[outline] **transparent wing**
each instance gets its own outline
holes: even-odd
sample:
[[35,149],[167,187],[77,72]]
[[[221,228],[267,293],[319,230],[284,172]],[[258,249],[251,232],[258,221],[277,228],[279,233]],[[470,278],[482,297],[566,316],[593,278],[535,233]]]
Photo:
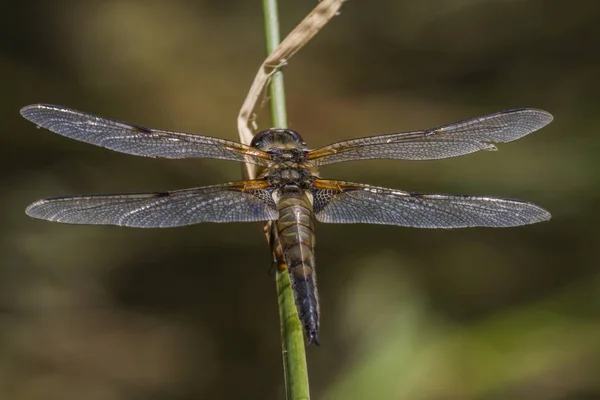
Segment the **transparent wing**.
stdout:
[[307,157],[315,166],[319,166],[347,161],[367,159],[390,159],[425,160],[449,158],[468,154],[482,150],[496,150],[494,143],[504,143],[516,140],[549,124],[553,118],[551,114],[542,110],[524,108],[504,111],[427,130],[374,136],[339,142],[310,152]]
[[246,222],[275,220],[278,216],[277,207],[270,193],[266,188],[267,184],[260,181],[245,181],[205,187],[166,192],[150,193],[98,195],[48,198],[33,203],[25,210],[29,216],[56,222],[80,224],[114,225],[147,228],[158,228],[182,226],[205,222]]
[[550,219],[550,214],[545,210],[531,203],[510,199],[461,195],[431,194],[413,193],[355,183],[337,181],[317,180],[314,185],[313,196],[315,214],[318,221],[326,223],[360,223],[394,225],[421,228],[505,227],[532,224]]
[[178,158],[212,158],[246,162],[263,166],[267,165],[269,157],[265,152],[236,142],[205,136],[169,131],[151,129],[106,118],[101,117],[59,106],[42,104],[28,105],[21,109],[21,115],[25,118],[39,126],[64,136],[81,141],[124,153],[149,157]]

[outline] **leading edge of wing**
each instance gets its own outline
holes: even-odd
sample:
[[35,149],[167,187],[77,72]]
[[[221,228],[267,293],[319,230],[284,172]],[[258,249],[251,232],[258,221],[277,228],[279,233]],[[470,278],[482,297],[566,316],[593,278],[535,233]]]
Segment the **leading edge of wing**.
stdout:
[[267,165],[269,160],[268,154],[258,149],[237,142],[206,136],[170,131],[153,129],[91,114],[60,106],[45,104],[34,104],[22,108],[20,112],[23,117],[39,126],[66,137],[124,153],[146,157],[179,158],[205,158],[222,159],[255,164],[263,166]]
[[258,181],[246,181],[166,192],[118,194],[101,194],[82,196],[66,196],[43,199],[33,203],[26,209],[26,214],[32,217],[57,222],[75,224],[111,225],[145,228],[163,228],[190,225],[203,222],[227,223],[232,222],[249,222],[275,220],[278,216],[277,206],[267,188],[269,183]]
[[311,151],[306,158],[316,166],[320,166],[340,162],[367,159],[387,159],[428,160],[448,158],[460,156],[483,150],[496,150],[494,143],[504,143],[514,141],[547,125],[553,120],[553,116],[544,110],[529,108],[519,108],[495,113],[424,130],[380,135],[354,139],[339,142]]
[[337,181],[317,180],[314,185],[313,196],[316,220],[326,223],[364,223],[392,225],[421,228],[442,228],[446,229],[472,227],[510,227],[531,224],[548,220],[552,217],[549,212],[534,204],[520,200],[481,196],[415,193],[355,183]]

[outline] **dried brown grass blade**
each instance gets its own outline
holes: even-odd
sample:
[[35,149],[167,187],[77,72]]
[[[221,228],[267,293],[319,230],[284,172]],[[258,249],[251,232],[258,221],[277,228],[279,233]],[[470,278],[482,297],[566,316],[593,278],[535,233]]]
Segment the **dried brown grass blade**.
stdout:
[[[254,121],[253,116],[258,102],[264,92],[270,77],[279,68],[288,63],[290,58],[312,39],[333,17],[337,15],[341,6],[346,0],[323,0],[295,27],[279,45],[274,52],[267,57],[260,67],[257,73],[239,113],[237,121],[240,141],[245,144],[249,144],[253,136],[253,132],[250,124]],[[253,168],[247,165],[246,169],[249,178],[255,178]]]

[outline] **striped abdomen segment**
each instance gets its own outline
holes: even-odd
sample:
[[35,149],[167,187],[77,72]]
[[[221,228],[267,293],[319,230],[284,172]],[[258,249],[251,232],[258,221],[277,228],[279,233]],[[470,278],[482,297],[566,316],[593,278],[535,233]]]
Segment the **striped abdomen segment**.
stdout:
[[276,223],[280,241],[290,276],[291,283],[294,293],[297,310],[307,336],[308,345],[314,343],[318,345],[319,313],[318,297],[316,283],[314,249],[315,241],[312,203],[305,194],[300,191],[283,192],[278,202],[279,218]]

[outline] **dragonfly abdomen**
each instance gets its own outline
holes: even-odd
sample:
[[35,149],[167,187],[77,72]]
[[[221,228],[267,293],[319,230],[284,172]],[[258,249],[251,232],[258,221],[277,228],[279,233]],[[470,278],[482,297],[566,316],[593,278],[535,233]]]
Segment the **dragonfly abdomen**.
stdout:
[[279,218],[277,222],[277,230],[290,276],[291,283],[294,293],[297,310],[307,336],[308,344],[314,343],[318,345],[319,313],[318,294],[316,284],[314,249],[315,241],[312,203],[303,192],[294,190],[288,192],[284,190],[278,202]]

